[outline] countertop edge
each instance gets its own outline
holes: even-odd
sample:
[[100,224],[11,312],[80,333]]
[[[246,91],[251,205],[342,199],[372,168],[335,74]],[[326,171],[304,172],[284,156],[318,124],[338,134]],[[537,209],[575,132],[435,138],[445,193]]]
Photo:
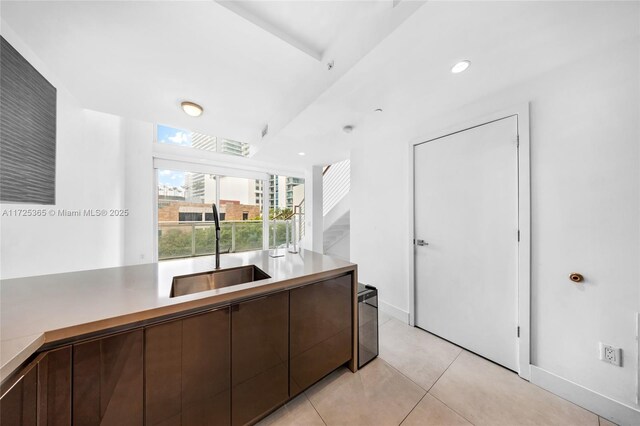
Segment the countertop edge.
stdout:
[[30,342],[3,365],[0,368],[0,382],[3,382],[12,375],[40,349],[45,344],[45,333],[43,333],[38,335],[26,336],[22,338],[12,339],[10,340],[17,340],[21,339],[30,340]]
[[3,382],[17,372],[19,368],[44,346],[52,346],[59,342],[63,344],[74,339],[81,339],[85,336],[90,339],[94,334],[107,334],[111,332],[115,333],[139,327],[156,319],[168,318],[192,311],[196,312],[200,309],[221,307],[242,299],[247,299],[278,291],[286,290],[348,273],[354,273],[358,270],[356,263],[325,271],[313,273],[266,284],[262,286],[239,290],[223,294],[187,300],[181,303],[173,304],[142,311],[52,330],[45,331],[41,334],[16,338],[11,340],[34,338],[31,342],[0,366],[0,382]]

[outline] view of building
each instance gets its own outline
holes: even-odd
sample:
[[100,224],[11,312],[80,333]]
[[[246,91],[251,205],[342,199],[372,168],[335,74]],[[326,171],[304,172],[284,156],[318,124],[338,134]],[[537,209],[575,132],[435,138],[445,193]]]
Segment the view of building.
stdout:
[[[304,198],[304,179],[275,175],[270,175],[269,182],[269,209],[293,209],[294,206],[299,205]],[[264,190],[262,181],[255,180],[255,197],[256,203],[261,202],[264,196]],[[299,190],[294,191],[295,187]]]
[[[168,203],[160,203],[158,210],[158,222],[190,222],[213,221],[212,210],[210,205],[185,201],[175,201]],[[238,201],[232,200],[220,200],[219,213],[220,220],[225,221],[239,221],[254,220],[261,217],[261,209],[259,205],[252,205],[242,204]]]
[[217,151],[221,153],[246,157],[249,156],[250,150],[250,145],[246,143],[225,139],[221,139],[220,144]]

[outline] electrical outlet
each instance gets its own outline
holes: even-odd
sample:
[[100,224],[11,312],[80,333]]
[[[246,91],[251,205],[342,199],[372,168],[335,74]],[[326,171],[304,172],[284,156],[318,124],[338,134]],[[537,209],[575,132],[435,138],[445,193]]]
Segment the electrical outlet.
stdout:
[[610,345],[605,344],[601,342],[599,343],[600,355],[600,360],[617,366],[621,366],[622,359],[621,358],[621,349]]

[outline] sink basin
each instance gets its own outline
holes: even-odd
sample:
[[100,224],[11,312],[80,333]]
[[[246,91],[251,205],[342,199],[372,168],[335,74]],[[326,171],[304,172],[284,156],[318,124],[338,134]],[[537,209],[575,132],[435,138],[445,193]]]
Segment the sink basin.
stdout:
[[172,287],[170,297],[175,297],[214,289],[227,287],[269,278],[270,276],[254,265],[250,265],[240,267],[217,270],[201,273],[173,277]]

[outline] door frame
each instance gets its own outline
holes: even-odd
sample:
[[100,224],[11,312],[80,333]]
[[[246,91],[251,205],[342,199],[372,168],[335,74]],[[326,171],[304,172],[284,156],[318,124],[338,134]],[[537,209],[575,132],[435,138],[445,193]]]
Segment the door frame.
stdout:
[[513,116],[517,117],[517,132],[519,140],[518,163],[518,225],[520,233],[520,238],[518,247],[517,310],[520,335],[517,341],[518,373],[523,379],[530,380],[530,326],[531,272],[531,245],[530,148],[529,116],[530,112],[529,102],[521,104],[425,135],[410,141],[408,146],[409,154],[408,174],[409,184],[409,220],[407,245],[409,264],[409,325],[415,326],[415,315],[416,309],[415,290],[416,286],[415,273],[415,175],[414,152],[417,145],[467,130],[488,123]]

